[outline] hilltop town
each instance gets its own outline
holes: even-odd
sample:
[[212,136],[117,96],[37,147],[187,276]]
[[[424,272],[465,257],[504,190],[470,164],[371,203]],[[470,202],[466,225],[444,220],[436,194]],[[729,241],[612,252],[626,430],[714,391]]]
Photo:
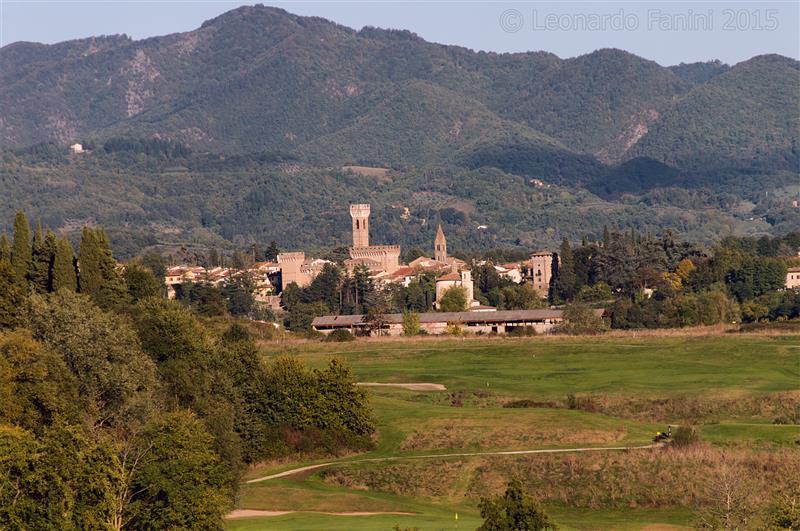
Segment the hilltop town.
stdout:
[[[349,248],[349,258],[343,261],[344,270],[352,276],[357,271],[366,272],[372,282],[384,289],[394,284],[406,287],[425,274],[435,278],[433,309],[442,309],[441,301],[450,289],[463,290],[464,302],[461,313],[426,318],[423,329],[431,333],[444,332],[448,322],[459,321],[476,331],[495,332],[511,331],[516,327],[534,327],[539,332],[547,331],[562,320],[560,310],[523,310],[513,315],[507,314],[477,315],[477,312],[496,312],[497,308],[483,304],[475,298],[474,282],[471,271],[474,266],[489,266],[502,278],[513,283],[532,287],[538,297],[546,302],[552,277],[557,270],[558,253],[542,251],[533,252],[527,260],[500,264],[490,264],[485,260],[469,263],[448,254],[446,237],[441,225],[437,227],[432,256],[420,256],[406,264],[400,263],[401,249],[398,245],[370,245],[369,232],[370,204],[354,204],[349,207],[352,224],[352,244]],[[251,281],[254,300],[265,305],[275,312],[282,313],[281,294],[290,284],[302,289],[309,286],[331,260],[309,257],[302,251],[278,252],[275,261],[255,262],[244,270],[218,266],[209,268],[192,265],[178,265],[167,268],[164,279],[168,299],[177,298],[186,285],[197,283],[220,286],[246,276]],[[342,327],[352,332],[368,333],[359,314],[348,320],[320,316],[314,323],[314,328],[325,333]],[[401,335],[400,318],[396,313],[387,316],[396,326],[387,326],[387,334]]]
[[[533,333],[547,333],[564,322],[563,309],[552,305],[571,298],[554,292],[561,262],[558,251],[534,251],[524,260],[497,264],[485,259],[466,261],[448,254],[447,238],[440,224],[437,229],[430,256],[418,256],[406,264],[401,262],[401,246],[370,243],[370,204],[352,204],[349,210],[352,222],[352,243],[348,250],[348,257],[338,264],[331,260],[306,256],[304,251],[277,252],[274,261],[254,262],[245,268],[217,267],[207,268],[195,265],[177,265],[167,268],[164,278],[168,298],[187,298],[185,291],[193,285],[223,286],[246,279],[255,302],[269,309],[272,315],[285,314],[290,304],[282,300],[286,291],[307,289],[327,267],[341,268],[345,276],[354,278],[359,275],[370,282],[372,289],[383,294],[399,287],[406,288],[427,278],[431,288],[431,299],[420,317],[419,329],[430,334],[446,333],[455,322],[471,333],[506,333],[523,330]],[[403,335],[403,314],[384,309],[379,326],[370,325],[368,317],[356,310],[363,310],[369,305],[356,303],[350,309],[327,315],[318,308],[310,324],[313,330],[326,334],[338,329],[357,335]],[[494,276],[506,283],[524,288],[534,297],[527,305],[500,309],[477,299],[472,271],[489,268]],[[786,268],[784,288],[790,290],[800,288],[800,267],[790,266]],[[644,297],[649,298],[657,291],[660,279],[645,280],[639,288]],[[455,306],[443,307],[442,301],[453,291],[460,292]],[[604,299],[595,297],[595,303],[612,303],[614,295],[610,290]],[[595,304],[597,317],[609,317],[607,310]],[[687,267],[693,262],[687,261],[683,264]]]

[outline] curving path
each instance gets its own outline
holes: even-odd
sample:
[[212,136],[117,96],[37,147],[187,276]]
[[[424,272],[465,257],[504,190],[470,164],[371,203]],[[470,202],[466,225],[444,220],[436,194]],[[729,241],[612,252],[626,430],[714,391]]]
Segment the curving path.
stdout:
[[586,447],[547,449],[478,452],[400,456],[377,458],[370,458],[351,460],[340,460],[301,467],[246,481],[249,484],[290,476],[304,472],[339,464],[354,464],[370,462],[382,462],[403,460],[460,457],[491,456],[523,455],[534,454],[593,452],[621,451],[647,449],[662,447],[665,443],[653,443],[648,445],[634,446],[596,447]]

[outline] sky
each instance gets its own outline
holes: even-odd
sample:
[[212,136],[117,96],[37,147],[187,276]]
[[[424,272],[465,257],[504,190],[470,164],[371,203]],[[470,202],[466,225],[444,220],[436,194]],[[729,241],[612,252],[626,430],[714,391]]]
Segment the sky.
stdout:
[[[409,29],[429,41],[494,52],[549,51],[563,58],[581,55],[602,48],[620,48],[665,65],[716,59],[732,64],[763,53],[776,53],[800,59],[800,2],[739,2],[735,1],[685,2],[639,1],[611,2],[468,2],[462,1],[426,2],[417,0],[406,2],[335,2],[262,2],[302,15],[323,17],[356,29],[368,25],[386,28]],[[136,39],[195,29],[204,21],[246,3],[239,1],[143,1],[0,0],[0,46],[21,40],[48,43],[97,35],[126,34]]]

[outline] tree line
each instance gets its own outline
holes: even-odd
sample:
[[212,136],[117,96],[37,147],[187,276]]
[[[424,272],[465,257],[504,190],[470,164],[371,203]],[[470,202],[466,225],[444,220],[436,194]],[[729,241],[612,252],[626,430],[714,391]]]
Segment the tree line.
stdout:
[[585,240],[578,246],[572,246],[566,238],[561,245],[550,291],[550,302],[577,302],[611,304],[612,326],[616,328],[650,328],[706,325],[729,322],[786,319],[800,318],[800,294],[784,289],[788,266],[798,263],[796,253],[800,246],[800,232],[777,237],[726,237],[708,251],[695,245],[678,242],[669,231],[659,238],[633,232],[623,233],[606,229],[602,240],[595,242]]
[[[349,369],[334,359],[324,369],[311,369],[292,356],[263,360],[246,321],[202,318],[189,305],[163,299],[160,292],[142,288],[159,286],[151,270],[142,265],[118,267],[100,229],[84,229],[77,255],[70,255],[63,270],[56,267],[59,239],[43,255],[38,249],[49,236],[31,238],[23,214],[18,217],[12,245],[5,245],[0,262],[0,483],[0,529],[222,529],[224,515],[232,508],[241,474],[248,464],[293,453],[328,454],[371,447],[374,423],[365,392],[355,385]],[[62,271],[71,282],[61,285]]]

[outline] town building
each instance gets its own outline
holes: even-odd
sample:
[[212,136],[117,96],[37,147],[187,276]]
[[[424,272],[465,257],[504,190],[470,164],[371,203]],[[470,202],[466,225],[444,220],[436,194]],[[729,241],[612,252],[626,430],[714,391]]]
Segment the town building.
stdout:
[[294,283],[302,288],[308,286],[313,280],[322,270],[326,264],[331,263],[330,261],[321,259],[307,259],[304,252],[287,252],[278,254],[277,261],[281,275],[281,285],[283,289],[290,284]]
[[787,269],[786,282],[785,284],[787,289],[800,289],[800,267],[791,267]]
[[350,259],[345,261],[345,265],[350,272],[358,266],[367,266],[373,274],[384,273],[394,273],[400,266],[400,246],[388,245],[369,245],[369,226],[370,204],[353,204],[349,206],[352,222],[352,245],[349,250]]
[[[447,312],[432,312],[419,314],[420,329],[429,334],[442,334],[456,326],[468,333],[508,333],[520,328],[533,329],[538,335],[552,332],[554,328],[564,321],[563,311],[554,309],[530,310]],[[355,335],[364,336],[377,334],[393,336],[402,335],[403,314],[396,313],[383,316],[383,325],[381,331],[371,330],[363,315],[330,315],[314,318],[311,327],[324,334],[328,334],[337,329],[347,330]],[[605,309],[592,310],[599,316],[605,316]]]
[[537,292],[541,297],[545,298],[548,296],[550,284],[553,275],[554,261],[557,265],[557,257],[554,253],[547,251],[540,251],[532,253],[527,263],[528,270],[525,279]]
[[465,292],[467,308],[475,307],[481,304],[474,299],[474,288],[473,281],[471,277],[471,272],[468,268],[460,271],[454,271],[446,274],[436,279],[435,290],[435,297],[434,308],[440,308],[440,302],[445,293],[450,289],[455,288],[463,288]]
[[83,144],[77,143],[74,144],[69,147],[71,153],[75,154],[79,154],[84,153],[84,149],[82,145]]

